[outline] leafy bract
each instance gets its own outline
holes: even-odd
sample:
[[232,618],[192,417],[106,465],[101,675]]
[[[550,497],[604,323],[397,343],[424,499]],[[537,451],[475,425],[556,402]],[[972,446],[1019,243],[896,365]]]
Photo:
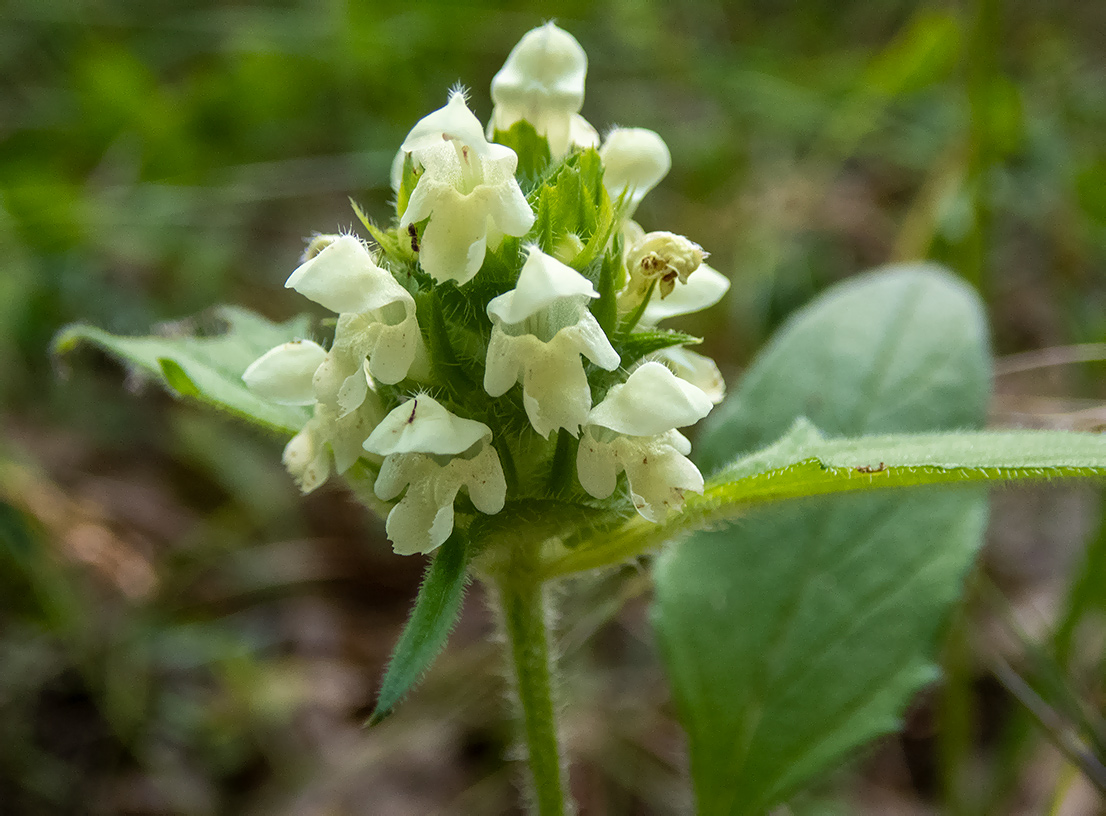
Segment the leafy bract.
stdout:
[[1015,481],[1106,477],[1106,435],[1059,431],[955,432],[948,433],[875,435],[866,437],[827,439],[805,420],[800,418],[787,436],[760,452],[742,458],[707,480],[703,494],[688,494],[683,510],[656,524],[637,517],[595,538],[576,543],[568,552],[553,553],[545,569],[548,575],[564,575],[624,561],[684,534],[722,522],[745,517],[758,506],[831,494],[869,492],[900,488],[947,485],[972,486],[985,481]]
[[467,582],[468,552],[464,535],[455,530],[450,538],[439,548],[427,572],[409,620],[394,650],[382,683],[376,706],[367,724],[374,725],[387,717],[402,698],[420,679],[444,647],[460,611]]
[[[854,747],[894,728],[912,692],[936,676],[931,656],[939,628],[980,543],[986,516],[985,498],[972,490],[810,499],[753,513],[726,529],[698,535],[662,555],[657,564],[654,621],[682,721],[689,734],[692,772],[700,814],[760,814],[782,801]],[[797,314],[765,349],[699,443],[706,464],[716,467],[778,438],[802,415],[831,436],[931,432],[979,427],[984,419],[990,379],[985,323],[977,297],[958,281],[930,265],[890,268],[837,287]],[[730,487],[746,479],[810,478],[816,471],[870,485],[900,476],[887,442],[825,453],[826,463],[799,451],[827,443],[803,429],[754,461],[734,466]],[[951,460],[902,459],[904,465],[947,473]]]
[[175,394],[196,400],[229,412],[247,421],[284,434],[294,434],[302,428],[309,416],[309,409],[272,403],[253,394],[242,380],[242,374],[253,361],[277,345],[309,336],[309,318],[301,315],[283,324],[273,323],[248,310],[224,305],[214,314],[226,329],[220,333],[204,336],[176,332],[140,337],[115,335],[93,326],[76,324],[64,328],[53,341],[53,353],[65,354],[82,343],[89,343],[117,358],[132,369],[153,377]]

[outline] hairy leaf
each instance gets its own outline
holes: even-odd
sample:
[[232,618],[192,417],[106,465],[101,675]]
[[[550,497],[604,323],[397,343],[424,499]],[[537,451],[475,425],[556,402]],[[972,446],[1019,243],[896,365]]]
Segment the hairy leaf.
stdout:
[[63,355],[82,343],[89,343],[112,355],[131,368],[151,376],[179,396],[194,399],[231,413],[252,423],[286,434],[297,433],[308,419],[308,408],[279,405],[257,397],[243,383],[242,374],[253,361],[277,345],[309,336],[309,317],[300,316],[282,324],[273,323],[250,311],[225,305],[216,311],[216,316],[225,327],[223,332],[211,335],[176,333],[140,337],[118,336],[89,325],[75,324],[62,329],[53,342],[54,353]]
[[369,725],[377,724],[389,715],[401,699],[419,680],[430,667],[444,646],[460,612],[467,582],[468,553],[464,536],[456,529],[449,539],[439,548],[427,572],[408,622],[394,650],[383,680],[375,709],[368,721]]
[[[986,517],[985,499],[973,489],[955,493],[920,491],[875,497],[849,496],[805,500],[752,513],[724,530],[699,534],[659,558],[654,619],[681,717],[689,735],[693,776],[700,814],[759,814],[781,802],[856,746],[895,728],[911,693],[935,676],[932,656],[938,631],[980,543]],[[838,286],[790,320],[760,356],[698,445],[702,460],[716,467],[778,438],[802,415],[830,435],[905,434],[974,428],[982,424],[988,397],[989,371],[985,324],[977,297],[958,281],[930,265],[896,267]],[[950,437],[823,440],[807,426],[773,448],[726,471],[700,507],[741,497],[748,502],[909,480],[960,478],[1007,452],[1011,475],[1031,458],[1004,445],[1011,440]]]

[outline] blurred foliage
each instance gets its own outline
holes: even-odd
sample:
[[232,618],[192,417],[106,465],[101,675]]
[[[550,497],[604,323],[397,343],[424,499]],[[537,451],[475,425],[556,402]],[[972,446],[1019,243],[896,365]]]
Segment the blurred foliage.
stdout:
[[[57,367],[44,352],[59,326],[78,320],[128,334],[233,302],[283,321],[300,305],[281,289],[308,232],[354,226],[350,195],[378,222],[389,216],[388,166],[409,126],[444,102],[449,85],[466,82],[477,116],[489,116],[488,82],[520,35],[552,15],[581,41],[591,58],[585,116],[601,130],[615,123],[655,128],[671,146],[675,168],[637,213],[646,228],[660,222],[701,242],[735,283],[727,307],[680,328],[708,338],[705,351],[734,373],[784,316],[831,283],[883,261],[929,257],[949,264],[982,290],[992,311],[998,353],[1106,339],[1106,7],[1072,0],[749,3],[636,0],[559,3],[281,3],[6,0],[0,9],[0,396],[6,432],[0,453],[0,796],[7,813],[133,813],[428,812],[503,813],[513,799],[497,696],[489,693],[479,607],[425,688],[401,725],[391,721],[366,737],[358,728],[422,567],[388,555],[378,528],[337,492],[301,501],[283,474],[274,443],[155,395],[128,396],[113,365]],[[577,740],[583,801],[600,813],[679,810],[682,759],[659,696],[655,660],[632,602],[616,634],[602,624],[618,611],[606,599],[645,592],[630,569],[620,579],[581,586],[564,625],[571,643],[598,629],[595,646],[568,650],[599,681],[570,680],[581,723],[603,722],[602,733]],[[1043,650],[1025,669],[1046,701],[1057,683],[1102,712],[1103,535],[1076,573],[1056,634],[1034,640]],[[908,756],[909,787],[960,812],[1005,812],[1022,771],[1038,754],[1041,730],[999,691],[1006,707],[987,763],[974,762],[967,783],[943,761]],[[1080,409],[1105,396],[1101,363],[1018,387]],[[918,719],[976,706],[983,668],[950,652],[948,696]],[[927,736],[905,742],[955,759],[979,748],[971,722],[935,747]],[[962,637],[979,636],[974,606]]]

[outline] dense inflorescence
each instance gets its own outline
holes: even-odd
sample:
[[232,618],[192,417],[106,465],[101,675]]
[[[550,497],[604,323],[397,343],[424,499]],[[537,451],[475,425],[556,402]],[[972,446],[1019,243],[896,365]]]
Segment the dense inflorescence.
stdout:
[[397,214],[393,225],[383,229],[362,218],[373,244],[352,235],[316,235],[286,285],[338,315],[329,349],[306,338],[274,348],[249,367],[243,378],[256,393],[275,402],[313,407],[313,416],[285,448],[284,464],[305,493],[361,462],[374,477],[377,498],[392,503],[386,527],[397,553],[427,552],[442,544],[455,527],[455,510],[465,518],[499,513],[507,504],[538,500],[626,513],[630,506],[654,522],[682,504],[685,491],[702,492],[703,477],[687,457],[691,444],[678,430],[701,420],[722,397],[722,381],[712,360],[687,349],[699,339],[659,327],[661,321],[714,305],[728,290],[728,280],[703,262],[706,253],[694,242],[668,232],[646,232],[631,218],[644,195],[664,178],[672,161],[658,134],[638,128],[613,129],[603,141],[581,116],[587,60],[575,38],[549,23],[524,36],[492,83],[493,113],[487,129],[473,116],[461,91],[451,91],[446,105],[418,122],[403,143],[393,167]]

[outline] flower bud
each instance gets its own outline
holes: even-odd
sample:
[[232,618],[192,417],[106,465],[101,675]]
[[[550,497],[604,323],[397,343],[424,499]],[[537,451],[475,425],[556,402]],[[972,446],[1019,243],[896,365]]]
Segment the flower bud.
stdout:
[[604,185],[613,200],[625,193],[626,215],[631,216],[645,195],[665,177],[671,168],[671,157],[667,146],[657,133],[643,128],[616,128],[610,132],[599,151],[604,167]]
[[491,93],[495,106],[489,126],[489,139],[496,129],[506,130],[520,120],[528,121],[548,140],[551,153],[556,157],[563,156],[571,146],[593,146],[598,143],[597,133],[578,114],[583,104],[587,61],[586,54],[573,36],[551,22],[527,33],[513,49],[502,68],[492,80]]

